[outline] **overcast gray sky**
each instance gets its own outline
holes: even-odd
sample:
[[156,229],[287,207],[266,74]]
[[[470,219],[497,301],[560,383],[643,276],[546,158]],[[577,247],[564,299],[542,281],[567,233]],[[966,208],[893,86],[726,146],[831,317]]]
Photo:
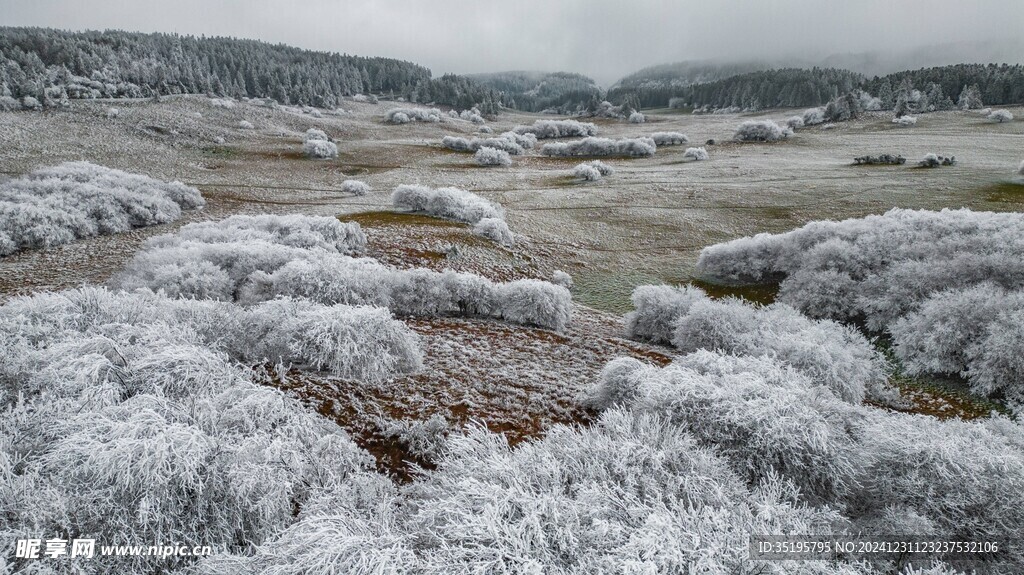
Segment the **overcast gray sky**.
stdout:
[[45,26],[72,29],[119,29],[246,37],[316,49],[405,59],[430,67],[436,75],[521,69],[581,71],[606,84],[643,66],[692,59],[770,59],[798,56],[815,61],[832,54],[877,50],[896,51],[929,44],[1019,39],[1024,29],[1024,0],[858,0],[854,2],[839,0],[513,0],[502,2],[483,0],[296,0],[0,0],[0,24]]

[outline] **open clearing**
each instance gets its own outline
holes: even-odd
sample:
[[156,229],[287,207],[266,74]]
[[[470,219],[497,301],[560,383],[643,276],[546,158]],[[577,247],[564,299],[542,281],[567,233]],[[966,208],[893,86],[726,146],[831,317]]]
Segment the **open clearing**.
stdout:
[[[243,103],[231,109],[214,108],[205,97],[175,97],[161,101],[118,101],[120,116],[105,118],[106,103],[75,101],[68,110],[0,114],[0,170],[9,177],[68,160],[82,160],[197,186],[208,201],[207,208],[186,214],[176,223],[77,242],[47,251],[23,251],[0,262],[0,292],[3,296],[103,282],[130,258],[146,238],[171,231],[180,225],[240,213],[298,213],[359,221],[370,240],[368,255],[391,265],[474,272],[497,281],[548,277],[559,268],[575,279],[576,316],[568,332],[559,335],[476,320],[418,319],[408,323],[424,337],[428,365],[421,374],[358,390],[343,382],[308,376],[278,383],[338,420],[378,457],[384,468],[404,477],[408,455],[380,435],[381,421],[442,415],[457,425],[478,418],[516,440],[537,435],[553,423],[587,420],[573,400],[611,358],[628,354],[664,365],[671,351],[623,339],[620,314],[630,309],[629,294],[639,284],[689,281],[701,247],[752,233],[786,231],[812,220],[858,217],[898,207],[937,209],[954,206],[993,211],[1019,211],[1024,193],[1009,183],[1022,156],[1023,121],[994,125],[973,111],[923,114],[914,128],[892,126],[888,114],[869,114],[853,122],[803,129],[788,141],[774,144],[737,144],[730,141],[734,127],[746,118],[784,119],[788,110],[744,115],[649,114],[646,125],[598,119],[600,137],[638,137],[657,131],[680,131],[697,147],[712,139],[709,161],[683,161],[685,146],[661,147],[652,158],[606,160],[617,172],[596,182],[576,183],[568,174],[579,159],[516,156],[510,168],[478,168],[470,155],[441,148],[443,135],[474,135],[478,126],[452,118],[438,124],[383,125],[382,115],[392,104],[345,103],[351,115],[315,117]],[[521,236],[515,247],[505,249],[471,234],[467,226],[434,219],[390,213],[390,193],[397,184],[460,187],[503,204],[510,228]],[[969,402],[945,401],[937,387],[911,387],[907,395],[928,414],[973,415]],[[337,160],[308,160],[301,155],[302,136],[308,128],[321,129],[338,142]],[[907,166],[851,166],[854,156],[900,153],[909,159]],[[912,168],[916,160],[931,152],[956,156],[958,165],[930,170]],[[505,112],[491,126],[498,133],[545,116]],[[373,191],[359,198],[341,191],[341,182],[352,178],[366,181]],[[769,288],[742,294],[763,301],[773,296]],[[250,121],[256,129],[238,129],[240,120]]]

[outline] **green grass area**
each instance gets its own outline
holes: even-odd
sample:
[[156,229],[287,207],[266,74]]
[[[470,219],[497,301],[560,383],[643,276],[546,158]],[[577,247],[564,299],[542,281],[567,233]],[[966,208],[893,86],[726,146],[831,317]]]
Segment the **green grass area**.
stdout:
[[978,191],[985,197],[986,201],[996,203],[1024,203],[1024,179],[1016,182],[1002,182],[983,187]]

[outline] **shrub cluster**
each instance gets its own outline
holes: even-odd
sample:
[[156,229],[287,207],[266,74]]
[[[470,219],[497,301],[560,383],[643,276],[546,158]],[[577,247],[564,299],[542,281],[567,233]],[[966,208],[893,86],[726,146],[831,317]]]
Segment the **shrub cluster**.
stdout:
[[387,111],[385,115],[385,123],[392,124],[404,124],[412,122],[416,122],[437,123],[442,121],[442,113],[437,108],[394,108]]
[[11,254],[21,249],[47,248],[94,236],[124,232],[136,228],[172,222],[181,216],[182,211],[202,207],[206,203],[197,189],[178,182],[163,182],[146,176],[103,167],[86,162],[69,162],[53,167],[39,169],[23,176],[0,183],[0,256]]
[[773,121],[769,120],[748,120],[739,125],[734,135],[734,140],[744,142],[772,142],[788,138],[793,133],[791,128],[783,128]]
[[523,125],[517,126],[512,130],[518,134],[532,134],[538,139],[546,139],[570,137],[579,137],[596,136],[597,128],[595,124],[587,122],[581,122],[574,120],[537,120],[531,125]]
[[688,147],[684,153],[683,157],[687,159],[691,159],[697,161],[709,160],[710,157],[705,147]]
[[609,157],[614,156],[637,157],[648,157],[654,155],[656,151],[656,146],[653,139],[644,137],[632,139],[624,139],[614,140],[606,138],[590,137],[584,139],[571,142],[547,143],[541,149],[541,153],[546,156],[563,157]]
[[599,160],[593,160],[593,161],[581,163],[574,167],[573,172],[573,176],[578,179],[585,181],[597,181],[604,177],[614,173],[614,168],[607,164]]
[[512,166],[512,160],[509,152],[486,146],[481,146],[474,155],[474,161],[481,166]]
[[655,132],[650,136],[657,146],[662,146],[681,145],[690,142],[687,136],[678,132]]
[[[1021,354],[1013,342],[1017,336],[1006,322],[1016,315],[1016,294],[1024,289],[1024,246],[1016,239],[1024,235],[1024,215],[1009,213],[974,212],[970,210],[922,211],[895,209],[884,214],[836,222],[813,222],[797,230],[777,235],[763,234],[704,248],[698,262],[698,273],[710,279],[729,282],[781,281],[778,299],[816,317],[863,321],[870,330],[890,332],[897,341],[896,353],[915,372],[961,373],[979,393],[997,391],[1007,396],[1020,397],[1024,391],[1024,371],[1017,368]],[[979,304],[979,298],[990,296],[993,308]]]

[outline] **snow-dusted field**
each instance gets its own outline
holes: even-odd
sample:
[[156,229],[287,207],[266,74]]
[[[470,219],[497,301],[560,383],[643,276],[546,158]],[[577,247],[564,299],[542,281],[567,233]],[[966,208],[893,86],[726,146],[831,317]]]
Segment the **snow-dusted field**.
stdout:
[[[445,150],[439,142],[444,135],[473,136],[479,127],[471,122],[444,117],[445,122],[384,125],[383,116],[393,103],[371,104],[345,101],[349,115],[319,117],[244,103],[230,109],[214,107],[204,97],[179,97],[160,101],[117,102],[121,111],[117,118],[106,118],[107,102],[74,102],[70,110],[41,113],[4,113],[0,133],[0,169],[12,176],[63,160],[83,160],[198,186],[210,203],[204,211],[186,216],[181,223],[233,213],[286,212],[331,215],[389,208],[390,191],[399,184],[416,183],[437,187],[456,185],[505,205],[509,227],[529,240],[501,257],[513,261],[528,253],[542,273],[561,267],[576,277],[576,301],[616,312],[628,310],[628,295],[634,285],[661,280],[682,280],[691,276],[697,252],[706,245],[762,231],[783,231],[816,219],[862,216],[896,207],[928,208],[959,207],[992,210],[1016,209],[1017,204],[990,187],[1011,178],[1021,158],[1024,121],[995,124],[974,111],[922,114],[914,127],[893,126],[888,114],[874,113],[852,122],[803,128],[787,141],[769,144],[730,142],[734,128],[743,120],[760,117],[782,121],[791,111],[736,115],[649,114],[645,125],[598,119],[599,136],[617,139],[675,130],[689,136],[689,145],[661,146],[653,157],[606,160],[617,172],[596,182],[576,182],[570,174],[578,159],[541,157],[536,149],[513,159],[513,167],[478,168],[471,155]],[[6,293],[99,280],[119,265],[141,238],[167,230],[157,229],[86,241],[49,252],[28,253],[8,259],[0,286]],[[338,160],[309,160],[302,155],[303,136],[308,128],[322,129],[339,144]],[[900,153],[909,160],[905,166],[851,166],[854,156]],[[505,112],[489,126],[497,133],[546,116]],[[958,165],[930,170],[912,169],[926,153],[957,157]],[[351,177],[367,182],[373,191],[361,198],[341,192],[341,182]],[[682,158],[686,147],[711,141],[709,161],[693,162]],[[252,122],[254,130],[238,128],[241,120]]]

